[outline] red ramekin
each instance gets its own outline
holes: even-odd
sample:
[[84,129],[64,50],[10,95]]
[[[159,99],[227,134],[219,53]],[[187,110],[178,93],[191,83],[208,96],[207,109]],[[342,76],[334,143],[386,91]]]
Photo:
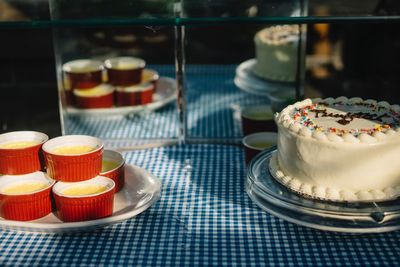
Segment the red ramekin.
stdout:
[[262,151],[269,148],[270,147],[265,147],[266,144],[270,144],[272,148],[272,146],[276,145],[277,141],[277,133],[273,132],[257,132],[259,133],[254,133],[246,136],[242,139],[242,143],[244,147],[245,153],[245,161],[247,166],[253,158]]
[[67,106],[71,106],[74,105],[74,100],[73,91],[71,87],[69,79],[66,76],[66,74],[63,74],[63,89],[65,100],[65,104],[66,102]]
[[118,165],[114,168],[109,170],[103,170],[102,168],[102,172],[99,175],[107,177],[111,179],[115,182],[115,192],[119,192],[121,190],[125,183],[125,162],[123,157],[119,152],[111,150],[104,150],[103,155],[103,162],[106,161],[112,161],[116,163]]
[[63,70],[65,79],[68,79],[69,84],[72,89],[76,88],[85,89],[92,88],[102,83],[102,76],[103,66],[102,62],[94,60],[88,59],[78,59],[80,60],[75,60],[65,63],[62,68]]
[[9,143],[13,142],[34,141],[39,144],[30,147],[13,149],[9,148],[0,148],[0,174],[18,175],[30,173],[42,170],[44,166],[41,153],[41,148],[44,142],[48,141],[48,136],[43,133],[32,131],[18,131],[14,132],[11,132],[0,135],[0,146]]
[[[49,178],[42,172],[35,172],[29,174],[16,176],[10,175],[0,176],[0,216],[5,219],[10,220],[25,221],[34,220],[46,216],[52,211],[51,194],[51,189],[55,182],[55,181]],[[12,194],[6,193],[2,190],[13,184],[19,184],[24,182],[44,182],[48,184],[45,188],[30,193]]]
[[116,86],[128,86],[140,83],[142,78],[142,73],[144,68],[146,64],[145,61],[139,58],[131,57],[117,57],[106,60],[104,64],[107,70],[108,82]]
[[85,90],[78,89],[74,89],[74,94],[77,107],[86,109],[95,108],[109,108],[113,106],[114,102],[114,88],[111,86],[106,84],[102,84],[91,89],[83,89]]
[[149,82],[153,84],[154,88],[154,91],[157,87],[157,83],[159,78],[159,76],[158,72],[152,69],[144,69],[142,74],[142,78],[141,83],[147,83]]
[[[83,135],[67,135],[51,139],[44,144],[42,148],[43,150],[48,175],[53,179],[57,181],[70,182],[76,182],[90,179],[96,176],[100,173],[102,164],[103,143],[99,138]],[[90,146],[95,148],[94,150],[86,153],[62,155],[63,154],[55,154],[54,150],[61,147],[68,147],[71,146]]]
[[141,83],[141,84],[128,87],[117,87],[115,92],[116,98],[116,102],[117,106],[129,106],[142,105],[147,104],[152,102],[153,100],[154,87],[152,83]]
[[269,131],[273,132],[277,132],[277,127],[274,120],[274,115],[272,111],[270,106],[266,105],[254,105],[252,106],[244,107],[241,111],[242,131],[244,136],[259,132],[265,132]]
[[[115,188],[115,182],[108,178],[101,176],[85,181],[76,183],[71,183],[59,182],[53,187],[53,191],[57,213],[57,215],[62,221],[67,222],[83,221],[88,220],[93,220],[106,217],[111,216],[113,212],[113,208]],[[63,191],[74,186],[83,186],[88,184],[99,184],[104,185],[108,188],[107,190],[96,194],[76,196],[70,196],[63,194]]]

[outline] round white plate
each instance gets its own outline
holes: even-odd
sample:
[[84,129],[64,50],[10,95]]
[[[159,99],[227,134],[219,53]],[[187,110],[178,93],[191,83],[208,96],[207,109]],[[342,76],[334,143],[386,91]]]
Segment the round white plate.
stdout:
[[144,105],[121,107],[104,108],[88,109],[81,109],[73,107],[68,107],[66,110],[68,115],[89,116],[98,116],[121,115],[125,115],[138,113],[148,111],[156,110],[168,104],[173,101],[176,97],[176,91],[175,80],[171,78],[165,77],[160,77],[158,81],[156,90],[153,96],[153,102]]
[[284,90],[294,90],[295,84],[288,82],[279,82],[263,79],[253,74],[253,69],[256,63],[256,59],[253,58],[245,61],[240,64],[236,69],[236,75],[234,79],[235,85],[245,92],[257,95],[264,96],[268,97],[271,93]]
[[18,221],[6,220],[0,217],[0,228],[4,229],[13,230],[35,232],[58,233],[64,233],[85,231],[89,231],[96,228],[108,226],[134,217],[147,209],[160,198],[161,190],[161,181],[157,178],[149,173],[145,170],[136,166],[127,164],[125,167],[125,186],[115,195],[114,202],[114,212],[112,216],[105,218],[94,220],[78,222],[70,222],[64,223],[52,213],[44,217],[37,220],[24,222]]

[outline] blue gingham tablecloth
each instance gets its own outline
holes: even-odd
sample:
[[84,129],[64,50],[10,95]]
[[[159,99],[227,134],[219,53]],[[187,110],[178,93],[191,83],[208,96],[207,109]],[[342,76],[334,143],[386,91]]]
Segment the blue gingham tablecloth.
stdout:
[[[252,95],[241,90],[234,85],[235,70],[238,65],[186,65],[186,87],[188,136],[195,138],[236,138],[241,136],[240,122],[234,116],[238,107],[259,104],[269,104],[269,98]],[[179,126],[175,102],[155,112],[146,114],[141,117],[133,116],[117,116],[85,117],[73,116],[66,121],[66,134],[87,134],[97,136],[103,139],[125,139],[134,138],[138,139],[177,138]],[[158,70],[161,76],[175,78],[174,65],[153,65],[149,67]]]
[[264,212],[251,202],[244,190],[244,181],[245,171],[243,154],[241,147],[218,145],[187,145],[181,146],[167,147],[123,153],[127,162],[147,169],[162,180],[163,190],[161,199],[148,210],[134,218],[118,224],[89,233],[54,235],[4,231],[0,231],[0,266],[73,266],[77,265],[94,266],[109,266],[113,265],[134,266],[260,266],[293,265],[334,266],[400,266],[400,231],[380,234],[351,235],[319,231],[288,223]]

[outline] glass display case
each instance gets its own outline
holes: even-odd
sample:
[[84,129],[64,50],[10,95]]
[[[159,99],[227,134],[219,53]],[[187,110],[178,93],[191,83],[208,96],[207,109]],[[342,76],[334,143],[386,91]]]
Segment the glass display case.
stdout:
[[[28,127],[41,129],[49,120],[62,127],[55,130],[66,134],[85,134],[97,136],[118,147],[132,148],[181,143],[221,143],[238,144],[243,136],[240,113],[250,106],[269,106],[274,112],[297,99],[306,97],[355,96],[398,102],[399,40],[397,32],[400,8],[396,1],[371,0],[365,1],[234,1],[171,1],[151,0],[118,2],[107,0],[66,1],[62,0],[44,1],[2,0],[0,4],[0,28],[4,37],[2,58],[4,63],[2,85],[2,131],[26,128],[26,122],[33,121]],[[119,57],[139,58],[145,61],[144,73],[157,74],[158,79],[150,100],[142,102],[137,99],[123,105],[117,98],[118,87],[128,87],[112,81],[106,62]],[[101,85],[115,88],[114,98],[104,106],[84,106],[76,84],[72,85],[68,71],[74,68],[69,64],[77,60],[101,63]],[[257,33],[270,28],[294,29],[288,38],[291,43],[290,52],[280,48],[273,51],[278,59],[266,71],[261,64]],[[292,78],[282,79],[268,74],[281,68]],[[50,55],[54,49],[56,74],[48,68],[54,64]],[[13,109],[21,110],[25,106],[31,111],[8,112]],[[25,126],[13,122],[17,120],[25,121]],[[131,91],[139,90],[133,82]],[[60,121],[56,117],[58,102]],[[16,105],[9,99],[19,99]],[[33,114],[42,114],[35,119]]]

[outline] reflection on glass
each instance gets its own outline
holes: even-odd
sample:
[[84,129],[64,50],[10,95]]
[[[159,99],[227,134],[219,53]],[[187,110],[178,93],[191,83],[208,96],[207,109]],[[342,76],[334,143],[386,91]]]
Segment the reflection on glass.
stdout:
[[107,140],[125,140],[170,139],[177,138],[178,125],[175,106],[176,92],[173,45],[173,29],[169,27],[157,27],[134,26],[130,27],[72,28],[61,28],[55,30],[55,44],[60,74],[60,96],[62,101],[64,125],[64,131],[68,134],[88,134],[98,136]]

